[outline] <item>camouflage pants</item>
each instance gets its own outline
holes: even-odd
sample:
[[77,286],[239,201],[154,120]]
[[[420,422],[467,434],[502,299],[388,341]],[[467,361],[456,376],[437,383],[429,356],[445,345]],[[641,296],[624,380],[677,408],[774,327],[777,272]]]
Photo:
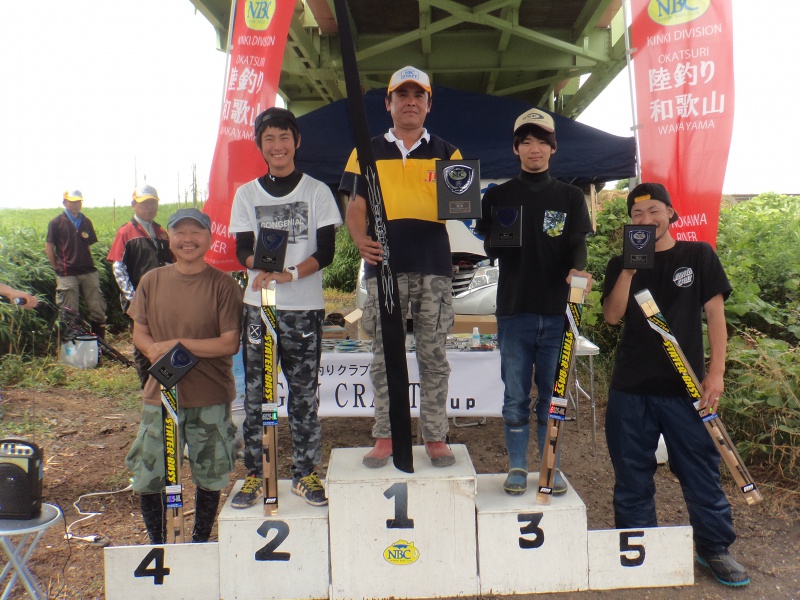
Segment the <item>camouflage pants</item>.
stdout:
[[[444,441],[448,431],[446,409],[450,368],[446,353],[446,339],[455,319],[452,304],[451,279],[444,276],[423,275],[418,273],[401,273],[397,275],[400,307],[407,309],[413,319],[416,350],[420,379],[420,420],[424,441]],[[363,311],[362,325],[366,333],[373,338],[373,350],[374,356],[370,371],[374,392],[375,423],[372,434],[377,438],[390,438],[388,386],[379,315],[377,278],[368,278],[367,286],[369,296]]]
[[[318,374],[321,350],[322,323],[325,310],[315,310],[277,310],[280,367],[288,383],[288,394],[279,392],[279,396],[286,397],[288,420],[293,449],[291,471],[293,475],[308,475],[322,459],[321,425],[318,415]],[[263,326],[260,306],[244,305],[243,340],[246,389],[244,408],[243,436],[245,441],[244,462],[248,471],[262,475],[262,449],[261,442],[262,430],[261,407],[263,396]]]
[[[235,427],[232,422],[230,404],[226,403],[197,408],[178,408],[180,441],[188,446],[188,456],[193,481],[197,487],[210,491],[219,491],[229,484],[228,474],[235,469],[235,455],[233,449]],[[162,493],[165,485],[164,438],[161,406],[144,405],[140,427],[136,438],[126,458],[126,465],[133,474],[134,479],[133,488],[137,493]]]

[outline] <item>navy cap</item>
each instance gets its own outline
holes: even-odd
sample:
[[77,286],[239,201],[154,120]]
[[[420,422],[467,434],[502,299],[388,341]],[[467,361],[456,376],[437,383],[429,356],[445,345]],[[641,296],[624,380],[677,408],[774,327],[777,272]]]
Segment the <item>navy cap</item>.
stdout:
[[173,228],[180,221],[186,219],[191,219],[195,221],[204,228],[210,230],[211,228],[211,221],[209,216],[195,208],[186,208],[179,210],[169,217],[168,224],[168,228]]

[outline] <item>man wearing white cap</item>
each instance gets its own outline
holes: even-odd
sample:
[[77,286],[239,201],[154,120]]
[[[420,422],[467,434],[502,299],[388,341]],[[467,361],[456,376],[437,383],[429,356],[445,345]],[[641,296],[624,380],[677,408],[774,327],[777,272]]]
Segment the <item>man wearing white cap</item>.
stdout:
[[90,246],[98,241],[91,221],[81,213],[83,200],[82,193],[76,190],[63,193],[64,212],[49,222],[45,246],[45,252],[49,262],[56,274],[56,301],[59,308],[67,308],[78,314],[81,293],[87,305],[92,332],[102,338],[105,336],[106,304],[101,292],[99,275],[92,258]]
[[[124,312],[133,300],[135,291],[142,276],[150,270],[173,263],[172,253],[169,248],[169,240],[167,232],[154,220],[158,211],[159,199],[156,189],[148,184],[134,189],[131,205],[134,213],[130,221],[121,227],[117,232],[107,258],[112,263],[114,275],[121,292],[121,304]],[[143,388],[149,376],[148,371],[151,365],[146,356],[134,346],[134,360],[137,372]]]
[[[546,439],[546,428],[563,330],[571,275],[592,278],[584,270],[587,258],[586,237],[593,230],[584,196],[580,189],[553,179],[549,174],[549,162],[556,150],[555,125],[552,115],[535,108],[520,115],[514,125],[513,151],[520,158],[521,170],[517,177],[486,191],[482,203],[482,217],[475,229],[485,236],[484,246],[489,257],[500,259],[496,310],[501,358],[501,377],[505,385],[503,411],[506,445],[509,458],[509,472],[503,486],[506,493],[516,495],[524,493],[527,486],[527,453],[530,435],[531,391],[532,376],[538,389],[535,407],[539,453],[541,457]],[[520,207],[521,247],[492,247],[493,207]],[[566,483],[558,470],[555,475],[553,494],[558,495],[567,492]]]
[[[426,450],[434,466],[442,467],[452,465],[456,460],[446,443],[448,428],[446,410],[450,369],[445,350],[445,342],[454,318],[451,287],[452,267],[449,240],[444,222],[437,219],[435,164],[437,160],[460,159],[459,149],[424,129],[424,121],[431,108],[431,84],[427,74],[409,65],[394,73],[389,83],[385,104],[394,124],[386,134],[371,139],[386,211],[391,242],[392,264],[397,277],[401,308],[407,306],[413,319],[421,389],[420,419]],[[377,264],[382,258],[383,249],[367,226],[366,182],[360,174],[357,155],[353,150],[339,186],[351,198],[346,213],[346,223],[352,238],[366,264],[365,275],[369,297],[363,311],[362,326],[373,339],[374,358],[370,373],[374,389],[375,423],[373,430],[376,445],[363,459],[363,465],[372,468],[384,466],[392,453],[387,376],[378,312]]]

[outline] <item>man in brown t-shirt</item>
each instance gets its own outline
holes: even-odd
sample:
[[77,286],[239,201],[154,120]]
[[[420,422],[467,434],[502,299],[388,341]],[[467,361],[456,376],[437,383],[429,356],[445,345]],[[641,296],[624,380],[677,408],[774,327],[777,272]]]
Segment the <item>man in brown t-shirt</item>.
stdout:
[[[208,540],[216,515],[221,490],[228,484],[228,475],[235,467],[233,444],[236,429],[231,420],[231,403],[236,395],[232,369],[232,355],[239,351],[242,304],[242,290],[232,277],[208,265],[203,258],[212,243],[209,217],[196,209],[181,209],[169,218],[170,246],[177,263],[150,271],[143,276],[128,312],[134,321],[133,342],[154,364],[179,341],[200,361],[177,385],[180,441],[187,445],[193,480],[197,488],[193,542],[204,542]],[[156,380],[150,377],[144,387],[142,425],[125,462],[134,474],[134,490],[141,494],[142,515],[152,544],[163,543],[165,474],[160,389]]]

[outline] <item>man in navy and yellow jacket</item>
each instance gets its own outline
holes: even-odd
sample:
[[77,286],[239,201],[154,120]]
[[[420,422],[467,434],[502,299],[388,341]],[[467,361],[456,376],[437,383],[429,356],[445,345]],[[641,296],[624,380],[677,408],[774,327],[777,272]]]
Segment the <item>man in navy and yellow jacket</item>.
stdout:
[[[432,106],[430,79],[426,73],[409,66],[394,73],[389,84],[385,101],[387,111],[392,115],[393,127],[386,133],[371,139],[388,220],[393,269],[397,275],[401,308],[406,306],[413,320],[421,390],[420,417],[426,449],[434,466],[449,466],[456,461],[445,442],[448,430],[446,407],[450,369],[445,350],[445,342],[454,318],[451,287],[452,267],[449,239],[444,221],[437,220],[435,161],[462,158],[459,149],[424,129],[424,121]],[[339,189],[350,197],[345,220],[351,236],[366,264],[365,275],[369,297],[363,311],[362,326],[374,340],[371,376],[374,390],[375,422],[372,433],[376,440],[375,446],[363,459],[364,466],[373,468],[385,465],[392,453],[387,377],[379,320],[376,264],[382,259],[382,245],[374,239],[367,222],[366,183],[361,175],[357,155],[353,150],[345,169]]]

